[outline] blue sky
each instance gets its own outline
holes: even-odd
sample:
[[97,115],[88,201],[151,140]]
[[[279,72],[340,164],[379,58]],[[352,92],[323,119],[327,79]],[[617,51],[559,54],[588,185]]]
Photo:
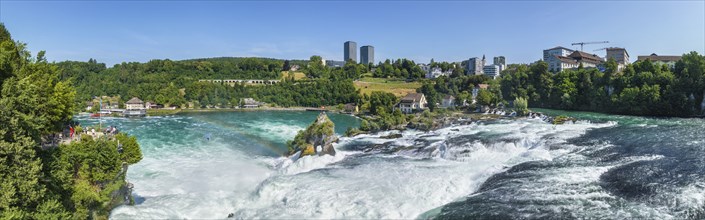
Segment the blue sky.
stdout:
[[426,63],[433,57],[437,61],[458,61],[473,57],[505,55],[508,63],[527,63],[542,59],[542,50],[560,45],[572,48],[571,42],[610,40],[610,44],[586,45],[584,50],[604,57],[604,52],[593,50],[609,46],[625,47],[632,57],[651,54],[676,55],[691,51],[705,52],[705,1],[647,1],[625,2],[593,1],[505,1],[495,2],[473,1],[378,1],[204,1],[109,1],[99,2],[77,1],[0,1],[0,21],[4,23],[15,39],[25,42],[33,53],[46,49],[49,61],[78,60],[85,61],[92,58],[110,65],[126,61],[144,62],[153,59],[184,59],[229,56],[252,56],[288,59],[307,59],[312,55],[322,55],[324,59],[343,60],[343,43],[348,40],[356,41],[358,46],[371,45],[375,46],[376,62],[389,58],[407,58]]

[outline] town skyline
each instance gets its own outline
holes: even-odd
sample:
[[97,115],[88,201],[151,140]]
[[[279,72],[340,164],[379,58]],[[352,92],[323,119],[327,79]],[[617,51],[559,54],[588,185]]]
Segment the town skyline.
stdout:
[[[261,57],[305,60],[316,54],[327,60],[343,61],[342,45],[346,40],[374,46],[374,63],[390,59],[407,58],[419,63],[427,63],[432,59],[439,61],[459,62],[474,57],[506,56],[508,63],[530,63],[542,59],[542,50],[558,46],[580,49],[571,42],[611,41],[607,44],[585,46],[584,51],[604,57],[604,51],[592,51],[606,47],[625,47],[634,61],[637,56],[655,53],[662,55],[680,55],[692,51],[705,52],[705,3],[700,1],[670,2],[625,2],[609,3],[611,7],[605,8],[605,2],[501,2],[497,3],[481,2],[406,2],[393,4],[389,2],[315,2],[210,2],[197,4],[192,2],[26,2],[2,1],[0,5],[0,21],[13,30],[13,36],[24,41],[33,54],[46,49],[48,61],[80,60],[85,61],[92,58],[110,65],[123,62],[144,62],[154,59],[178,60],[215,57]],[[26,19],[25,14],[40,14],[44,17],[63,17],[64,19]],[[341,8],[355,12],[353,18],[347,18],[339,12]],[[267,9],[272,12],[258,15],[254,9]],[[482,8],[497,9],[500,13],[490,13]],[[401,23],[380,23],[381,20],[395,20]],[[475,30],[465,30],[476,23],[481,23]],[[574,16],[588,10],[591,16]],[[115,6],[124,10],[120,12],[114,12]],[[405,11],[409,14],[400,14],[392,11]],[[426,12],[430,16],[414,16]]]

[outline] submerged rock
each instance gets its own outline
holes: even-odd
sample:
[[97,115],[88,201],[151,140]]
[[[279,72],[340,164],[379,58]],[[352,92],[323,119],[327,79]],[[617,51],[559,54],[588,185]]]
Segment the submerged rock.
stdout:
[[564,124],[569,121],[573,122],[573,123],[577,121],[577,119],[575,118],[570,117],[561,115],[556,117],[551,120],[548,121],[556,125]]
[[305,130],[301,131],[295,136],[294,140],[288,143],[288,154],[291,155],[301,151],[301,156],[310,155],[335,155],[336,153],[332,143],[339,141],[334,131],[334,124],[327,116],[324,112],[321,112],[315,121]]
[[404,136],[400,133],[393,133],[395,134],[391,134],[386,136],[382,136],[379,138],[386,139],[395,139],[403,137]]

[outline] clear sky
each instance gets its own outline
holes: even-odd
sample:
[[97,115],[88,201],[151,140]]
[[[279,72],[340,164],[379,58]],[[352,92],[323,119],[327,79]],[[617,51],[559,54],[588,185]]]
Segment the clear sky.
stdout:
[[10,31],[14,38],[28,44],[28,48],[35,54],[40,50],[46,50],[49,61],[78,60],[85,61],[92,58],[110,65],[126,61],[144,62],[153,59],[184,59],[229,56],[252,56],[288,59],[307,59],[312,55],[321,55],[325,59],[342,60],[344,41],[356,41],[358,46],[371,45],[375,47],[376,62],[389,58],[408,58],[427,64],[432,57],[437,61],[460,61],[472,57],[505,55],[508,63],[528,63],[541,59],[543,50],[559,45],[574,48],[573,42],[610,41],[609,44],[586,45],[584,50],[604,57],[604,52],[592,50],[610,46],[626,47],[634,62],[637,55],[659,54],[666,55],[678,55],[691,51],[705,52],[705,1],[646,1],[624,2],[594,1],[501,1],[497,2],[467,1],[255,1],[112,1],[99,2],[78,1],[12,1],[0,0],[0,19]]

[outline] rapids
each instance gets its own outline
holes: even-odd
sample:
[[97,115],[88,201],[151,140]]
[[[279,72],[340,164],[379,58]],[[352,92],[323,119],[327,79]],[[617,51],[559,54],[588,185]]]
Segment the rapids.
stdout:
[[[235,218],[405,218],[556,218],[601,218],[612,219],[635,218],[702,218],[705,207],[705,139],[705,122],[701,119],[660,119],[542,110],[550,114],[565,114],[581,119],[575,123],[554,125],[535,119],[502,119],[449,127],[431,132],[404,131],[399,139],[381,138],[397,131],[343,138],[336,146],[337,156],[305,157],[293,161],[281,156],[285,149],[285,143],[317,116],[312,112],[247,112],[182,114],[175,116],[134,119],[107,119],[102,123],[117,126],[123,131],[138,137],[144,156],[143,161],[130,167],[127,178],[134,186],[135,206],[119,206],[110,215],[115,219],[154,218],[225,218],[231,212]],[[336,125],[336,132],[341,135],[346,128],[358,126],[358,120],[347,115],[329,114]],[[96,119],[81,119],[84,126],[97,123]],[[202,138],[209,133],[211,140]]]

